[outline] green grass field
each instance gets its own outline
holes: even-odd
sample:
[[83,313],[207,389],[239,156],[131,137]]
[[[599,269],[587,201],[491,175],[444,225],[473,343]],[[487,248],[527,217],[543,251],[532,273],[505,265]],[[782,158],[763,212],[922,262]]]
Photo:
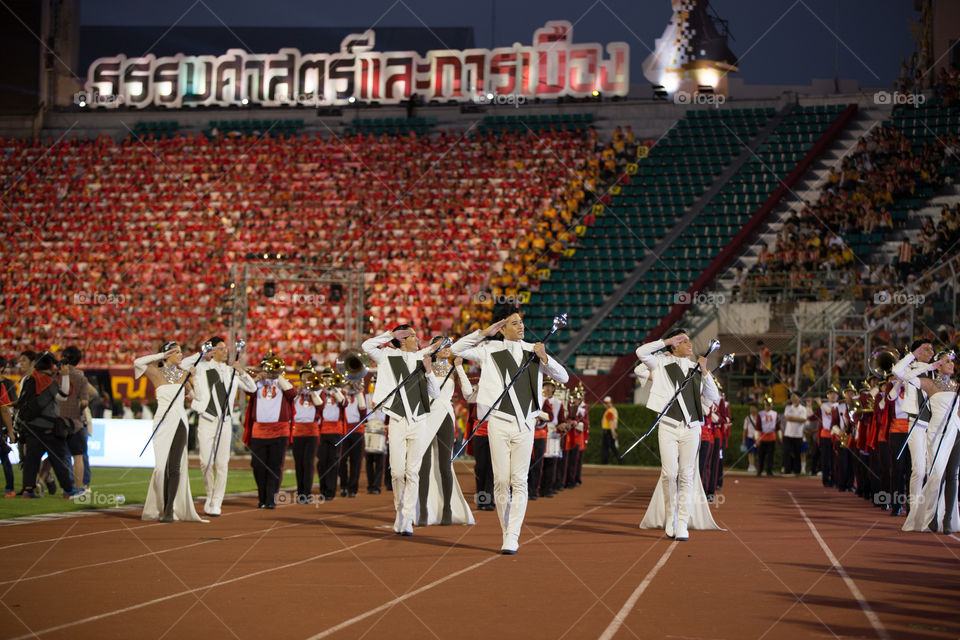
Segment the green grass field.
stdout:
[[[53,496],[44,496],[39,499],[27,499],[20,497],[0,498],[0,519],[46,513],[76,511],[87,509],[100,509],[144,503],[152,468],[125,468],[97,467],[92,470],[91,494],[81,499],[63,499],[61,491]],[[255,491],[256,486],[250,469],[229,470],[226,494]],[[205,494],[200,469],[189,469],[191,491],[194,498]],[[15,486],[18,492],[22,486],[19,468],[14,464]],[[292,483],[292,478],[285,478],[284,486]]]

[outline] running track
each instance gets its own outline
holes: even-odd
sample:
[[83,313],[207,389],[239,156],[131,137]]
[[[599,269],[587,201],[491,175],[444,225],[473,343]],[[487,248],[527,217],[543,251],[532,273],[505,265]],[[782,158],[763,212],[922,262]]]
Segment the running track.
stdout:
[[[495,512],[475,512],[477,526],[421,527],[411,539],[392,534],[392,495],[339,498],[322,506],[281,504],[276,511],[255,510],[255,498],[228,499],[222,517],[207,524],[155,524],[139,521],[139,511],[128,510],[3,527],[0,548],[0,638],[254,638],[619,638],[958,638],[960,632],[960,537],[898,532],[902,522],[850,495],[823,489],[816,479],[729,477],[713,514],[727,532],[691,532],[690,542],[675,543],[658,532],[637,529],[656,479],[656,471],[609,467],[585,469],[584,486],[530,503],[518,556],[499,556],[500,532]],[[472,487],[471,466],[456,464],[462,488]]]

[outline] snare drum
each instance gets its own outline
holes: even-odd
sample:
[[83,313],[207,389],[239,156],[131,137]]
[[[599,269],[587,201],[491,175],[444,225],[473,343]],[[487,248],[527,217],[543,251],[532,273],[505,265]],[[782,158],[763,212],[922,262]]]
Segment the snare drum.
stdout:
[[367,426],[364,435],[365,453],[378,454],[386,453],[386,431],[384,427],[371,426]]

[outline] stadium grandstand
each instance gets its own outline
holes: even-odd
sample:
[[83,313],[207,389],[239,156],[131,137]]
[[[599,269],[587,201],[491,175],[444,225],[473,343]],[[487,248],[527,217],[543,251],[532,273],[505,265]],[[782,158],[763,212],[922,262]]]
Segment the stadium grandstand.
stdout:
[[66,637],[515,638],[958,637],[956,541],[960,541],[960,82],[960,3],[955,0],[777,0],[749,3],[708,0],[531,0],[523,3],[404,0],[359,3],[223,0],[118,3],[107,0],[0,0],[0,28],[7,54],[0,69],[0,261],[0,470],[2,474],[0,636],[14,638]]

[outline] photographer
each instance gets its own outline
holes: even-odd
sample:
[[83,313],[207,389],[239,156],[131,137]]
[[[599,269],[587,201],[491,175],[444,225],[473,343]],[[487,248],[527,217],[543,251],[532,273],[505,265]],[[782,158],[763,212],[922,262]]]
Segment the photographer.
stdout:
[[85,411],[89,405],[89,397],[96,392],[89,383],[84,375],[77,367],[82,359],[83,353],[77,346],[68,346],[63,351],[61,361],[62,369],[60,378],[67,394],[60,406],[61,417],[68,426],[67,449],[72,458],[74,484],[78,488],[87,486],[84,480],[86,473],[85,457],[87,452],[88,426],[85,415]]
[[69,429],[60,417],[60,404],[67,396],[68,389],[57,387],[57,364],[53,355],[47,351],[39,356],[29,377],[24,380],[16,407],[19,414],[20,438],[25,443],[25,454],[23,462],[23,489],[20,495],[30,498],[40,497],[36,490],[36,479],[40,461],[44,453],[48,454],[59,482],[64,491],[64,497],[71,497],[80,493],[74,488],[70,470],[67,464],[66,438]]
[[9,369],[17,363],[9,361],[0,358],[0,397],[0,462],[2,466],[5,482],[5,490],[4,497],[15,497],[14,476],[12,466],[8,457],[11,450],[10,444],[16,443],[13,421],[13,404],[16,403],[18,397],[16,384],[6,376]]

